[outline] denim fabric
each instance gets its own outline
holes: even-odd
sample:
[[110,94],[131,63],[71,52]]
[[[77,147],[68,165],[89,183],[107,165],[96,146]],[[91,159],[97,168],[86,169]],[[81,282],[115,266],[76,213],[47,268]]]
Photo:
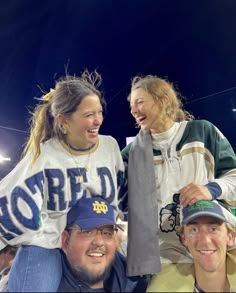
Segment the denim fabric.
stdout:
[[62,272],[61,257],[60,253],[58,249],[49,249],[36,246],[26,245],[28,246],[22,246],[18,251],[11,268],[10,273],[8,287],[9,292],[56,292],[60,283]]

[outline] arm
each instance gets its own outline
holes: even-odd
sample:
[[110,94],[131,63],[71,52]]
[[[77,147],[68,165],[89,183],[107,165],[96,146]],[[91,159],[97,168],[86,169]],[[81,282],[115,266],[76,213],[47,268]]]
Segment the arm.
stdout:
[[0,204],[1,214],[0,219],[1,223],[0,228],[0,241],[2,248],[7,244],[16,245],[27,238],[30,239],[30,238],[40,226],[41,209],[43,200],[42,198],[43,190],[43,172],[35,169],[32,165],[30,156],[26,156],[0,183]]
[[129,152],[131,144],[130,144],[124,148],[121,152],[122,160],[123,158],[124,170],[123,177],[122,186],[120,190],[119,195],[120,208],[123,212],[124,216],[124,220],[127,221],[128,219],[128,164]]
[[234,205],[233,201],[235,201],[236,189],[236,158],[233,150],[229,142],[217,128],[211,123],[207,122],[204,129],[205,147],[208,153],[212,157],[214,172],[214,179],[210,182],[204,186],[193,182],[181,189],[180,198],[180,202],[182,206],[190,205],[201,199],[209,200],[216,199],[222,199],[227,201]]
[[236,203],[236,157],[234,152],[229,142],[217,128],[217,131],[219,134],[216,141],[216,154],[215,158],[216,166],[216,174],[214,182],[220,186],[221,192],[217,198]]

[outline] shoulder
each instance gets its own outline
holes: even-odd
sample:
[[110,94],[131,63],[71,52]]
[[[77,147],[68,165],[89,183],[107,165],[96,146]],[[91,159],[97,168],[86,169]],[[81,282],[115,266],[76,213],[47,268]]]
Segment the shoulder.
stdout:
[[191,120],[193,121],[188,121],[187,123],[187,127],[190,128],[203,128],[208,129],[215,128],[215,127],[210,121],[206,120]]
[[113,137],[109,135],[99,135],[99,144],[105,144],[109,143],[111,145],[118,145],[118,144],[117,140]]
[[115,270],[120,277],[125,278],[127,279],[126,272],[126,258],[121,252],[117,251],[116,252],[115,257],[113,265],[114,270]]
[[122,156],[124,161],[128,161],[129,155],[130,150],[133,143],[132,141],[131,143],[130,143],[123,148],[121,152]]
[[186,126],[185,133],[187,133],[191,135],[203,136],[205,137],[210,135],[211,136],[221,136],[223,139],[223,135],[219,129],[212,123],[206,120],[191,120],[193,121],[188,121]]
[[[117,268],[115,269],[120,271],[119,275],[123,280],[123,285],[125,285],[125,288],[122,288],[126,291],[124,292],[145,292],[147,287],[147,280],[144,276],[144,278],[138,277],[133,277],[131,278],[127,277],[126,268],[126,258],[122,253],[118,252],[116,254],[114,265]],[[123,276],[123,277],[120,276],[124,275]]]
[[115,263],[113,264],[117,265],[121,265],[125,267],[126,269],[126,258],[123,254],[118,251],[117,250],[115,257]]
[[52,149],[55,151],[56,150],[59,148],[60,150],[62,147],[62,146],[58,139],[56,138],[50,138],[49,140],[45,141],[46,142],[40,144],[40,146],[41,152],[48,151]]
[[162,264],[162,270],[158,274],[154,275],[151,281],[148,286],[147,292],[193,292],[194,284],[195,280],[194,275],[194,271],[193,264],[191,263],[186,263],[172,264],[164,263],[166,264]]
[[191,120],[193,121],[188,121],[186,128],[186,131],[195,133],[197,132],[205,136],[218,137],[221,139],[224,139],[225,137],[223,133],[219,130],[217,126],[214,125],[214,124],[207,120]]

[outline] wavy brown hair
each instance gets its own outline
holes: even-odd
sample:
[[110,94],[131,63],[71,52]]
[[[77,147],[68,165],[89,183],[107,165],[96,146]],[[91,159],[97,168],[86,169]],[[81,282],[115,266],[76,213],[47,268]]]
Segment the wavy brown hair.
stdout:
[[95,71],[90,73],[86,69],[80,77],[67,75],[56,82],[55,89],[50,91],[47,95],[42,96],[39,103],[31,113],[31,117],[29,121],[30,125],[30,135],[23,151],[23,158],[27,153],[32,153],[33,159],[32,158],[33,163],[36,161],[40,154],[40,144],[54,137],[65,142],[65,135],[57,118],[60,113],[66,118],[69,118],[77,109],[78,106],[86,95],[94,94],[98,96],[104,109],[106,104],[102,94],[99,88],[102,80],[100,74]]

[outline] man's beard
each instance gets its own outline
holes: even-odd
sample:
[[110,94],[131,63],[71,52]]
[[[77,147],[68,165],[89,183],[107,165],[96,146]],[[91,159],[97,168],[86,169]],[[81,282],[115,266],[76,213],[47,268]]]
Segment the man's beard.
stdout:
[[87,268],[83,266],[83,267],[71,268],[75,276],[81,281],[86,284],[91,286],[95,284],[105,280],[109,277],[113,262],[106,268],[105,269],[102,273],[97,273],[95,276],[95,274],[90,272]]

